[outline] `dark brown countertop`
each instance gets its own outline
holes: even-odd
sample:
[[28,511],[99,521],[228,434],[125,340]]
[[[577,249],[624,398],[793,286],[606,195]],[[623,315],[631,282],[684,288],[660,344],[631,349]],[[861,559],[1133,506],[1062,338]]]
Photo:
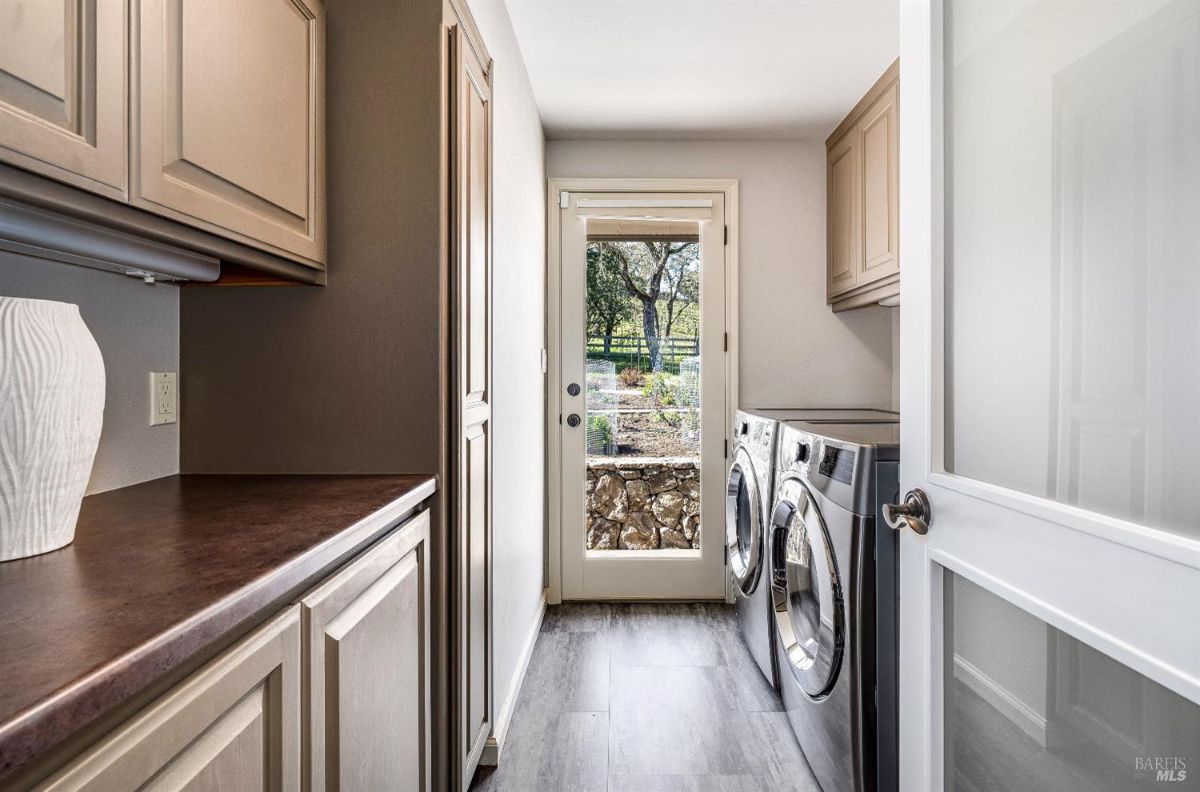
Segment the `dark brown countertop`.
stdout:
[[434,492],[434,478],[419,475],[297,476],[188,475],[174,476],[84,498],[74,543],[65,548],[32,558],[0,563],[0,781],[154,685],[186,669],[195,658],[243,632],[379,536]]

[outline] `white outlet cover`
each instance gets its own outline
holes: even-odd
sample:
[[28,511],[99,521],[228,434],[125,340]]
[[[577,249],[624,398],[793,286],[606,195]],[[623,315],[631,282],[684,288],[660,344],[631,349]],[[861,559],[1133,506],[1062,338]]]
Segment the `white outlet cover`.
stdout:
[[150,372],[150,425],[156,425],[173,424],[177,422],[178,412],[177,377],[176,372]]

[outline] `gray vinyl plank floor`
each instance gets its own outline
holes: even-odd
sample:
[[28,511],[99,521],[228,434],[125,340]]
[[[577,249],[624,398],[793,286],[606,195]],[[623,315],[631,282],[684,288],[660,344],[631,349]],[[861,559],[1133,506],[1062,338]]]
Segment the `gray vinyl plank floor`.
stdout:
[[795,740],[777,694],[763,678],[737,632],[732,607],[718,604],[638,604],[570,604],[551,607],[547,612],[506,737],[498,768],[480,767],[470,790],[481,792],[820,792]]

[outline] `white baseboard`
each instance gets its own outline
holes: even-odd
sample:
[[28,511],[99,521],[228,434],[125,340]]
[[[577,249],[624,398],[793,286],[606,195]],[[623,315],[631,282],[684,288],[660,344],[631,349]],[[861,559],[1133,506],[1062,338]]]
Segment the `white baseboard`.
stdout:
[[955,676],[1042,747],[1046,747],[1046,717],[1039,714],[1027,704],[960,655],[954,654]]
[[492,734],[486,740],[479,763],[483,766],[494,766],[498,765],[509,725],[514,711],[542,624],[548,600],[548,594],[545,589],[542,594],[536,617],[523,647],[517,670],[508,693],[497,714]]

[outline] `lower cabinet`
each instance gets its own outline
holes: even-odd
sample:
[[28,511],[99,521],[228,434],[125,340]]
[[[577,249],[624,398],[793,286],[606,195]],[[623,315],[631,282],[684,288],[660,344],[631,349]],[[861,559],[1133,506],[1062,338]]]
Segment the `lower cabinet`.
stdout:
[[126,792],[133,790],[204,792],[289,792],[296,790],[426,792],[430,789],[428,511],[417,514],[267,622],[36,787],[47,792]]
[[294,605],[171,691],[39,788],[56,792],[83,790],[90,792],[123,792],[127,790],[186,790],[190,792],[294,790],[299,787],[301,759],[300,710],[300,607]]
[[427,548],[429,517],[425,512],[315,589],[302,600],[309,669],[306,700],[310,725],[307,735],[309,789],[313,792],[356,790],[416,791],[429,789],[429,703],[426,684],[429,664],[426,616],[428,611]]

